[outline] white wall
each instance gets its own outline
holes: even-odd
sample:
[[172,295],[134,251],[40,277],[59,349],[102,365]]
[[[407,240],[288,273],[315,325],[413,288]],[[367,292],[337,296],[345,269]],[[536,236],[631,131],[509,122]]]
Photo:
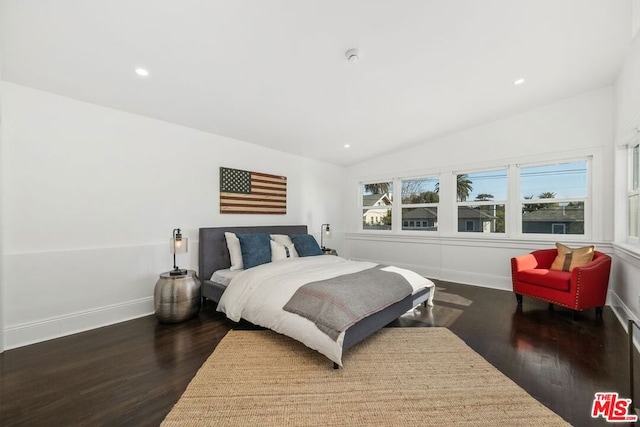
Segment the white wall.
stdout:
[[[403,265],[435,278],[511,290],[510,258],[534,249],[552,246],[557,237],[550,236],[541,238],[518,236],[517,230],[512,223],[506,237],[457,233],[454,217],[455,173],[478,169],[504,166],[510,164],[550,161],[579,156],[593,156],[593,170],[592,209],[588,212],[594,225],[592,234],[586,237],[562,236],[566,241],[595,243],[600,251],[611,252],[612,222],[608,220],[613,214],[613,197],[610,190],[613,186],[613,89],[608,87],[521,113],[487,124],[432,140],[411,149],[392,153],[348,168],[349,195],[347,199],[345,247],[347,255],[356,258]],[[358,214],[359,181],[440,174],[439,232],[436,236],[386,233],[359,232],[360,218]],[[518,197],[517,191],[511,188],[511,196]]]
[[[2,190],[5,203],[5,274],[4,295],[6,348],[10,348],[151,313],[153,309],[153,288],[159,274],[173,267],[168,245],[172,229],[179,226],[190,240],[189,255],[178,256],[178,266],[197,269],[198,227],[205,226],[279,224],[307,224],[310,232],[319,236],[321,223],[331,222],[334,237],[327,243],[341,251],[343,209],[335,198],[344,181],[344,168],[268,149],[251,144],[66,98],[6,82],[2,84],[4,163]],[[219,215],[219,166],[283,175],[288,177],[287,215]]]
[[2,94],[2,89],[0,86],[0,354],[4,351],[5,347],[4,330],[4,314],[5,310],[4,283],[4,246],[3,242],[4,230],[4,203],[3,180],[4,169],[3,165],[4,161],[3,146]]
[[640,29],[640,0],[632,0],[631,6],[632,14],[632,37],[635,37]]
[[640,141],[640,32],[636,34],[615,85],[615,108],[616,112],[615,131],[615,139],[616,143],[615,156],[616,165],[615,184],[616,205],[615,220],[616,227],[615,234],[615,255],[612,274],[612,287],[616,298],[611,302],[614,309],[622,319],[632,318],[639,322],[640,316],[640,246],[627,244],[627,195],[628,181],[627,176],[628,164],[626,146]]

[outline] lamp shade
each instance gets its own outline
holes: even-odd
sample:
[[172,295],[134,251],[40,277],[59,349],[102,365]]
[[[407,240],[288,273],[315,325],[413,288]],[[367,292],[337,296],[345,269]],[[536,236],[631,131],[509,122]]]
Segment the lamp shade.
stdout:
[[323,240],[325,236],[330,237],[331,235],[331,231],[330,224],[326,223],[321,225],[321,247],[323,250],[325,249]]
[[188,239],[182,236],[181,231],[179,228],[173,230],[172,237],[170,240],[170,251],[173,255],[174,263],[174,269],[170,273],[171,276],[176,276],[183,275],[187,274],[187,270],[178,268],[176,261],[176,254],[188,253]]
[[188,251],[188,238],[184,237],[180,237],[180,238],[175,237],[170,239],[170,252],[173,254],[178,254],[187,253]]

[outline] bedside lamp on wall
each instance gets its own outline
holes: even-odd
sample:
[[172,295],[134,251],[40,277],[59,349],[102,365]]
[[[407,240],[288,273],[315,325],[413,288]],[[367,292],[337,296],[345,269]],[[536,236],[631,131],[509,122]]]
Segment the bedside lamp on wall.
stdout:
[[326,249],[323,243],[323,239],[325,235],[330,238],[331,234],[330,224],[322,224],[321,229],[321,249],[324,250]]
[[178,228],[173,230],[173,234],[170,240],[170,251],[173,255],[174,263],[174,269],[170,272],[170,276],[178,276],[187,274],[187,269],[179,269],[176,263],[176,254],[181,253],[188,253],[188,240],[186,237],[182,237],[181,230]]

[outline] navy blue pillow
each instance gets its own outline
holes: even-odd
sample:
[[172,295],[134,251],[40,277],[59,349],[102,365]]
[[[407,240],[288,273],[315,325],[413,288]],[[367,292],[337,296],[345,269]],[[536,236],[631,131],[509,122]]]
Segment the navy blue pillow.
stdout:
[[240,242],[243,264],[243,268],[246,269],[259,265],[271,262],[271,255],[270,238],[269,234],[263,233],[253,233],[249,234],[236,234]]
[[308,234],[304,235],[291,235],[290,237],[300,257],[313,256],[318,255],[322,255],[323,253],[315,238],[311,235]]

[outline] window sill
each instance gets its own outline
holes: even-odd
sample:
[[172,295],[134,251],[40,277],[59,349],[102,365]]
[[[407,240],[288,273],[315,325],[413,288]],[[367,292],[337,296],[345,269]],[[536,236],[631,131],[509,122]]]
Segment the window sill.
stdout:
[[385,242],[436,244],[455,246],[471,246],[505,248],[528,250],[540,249],[552,247],[559,241],[571,245],[583,245],[594,244],[597,249],[606,253],[611,252],[612,246],[610,242],[595,242],[587,238],[575,239],[569,239],[559,238],[560,235],[538,236],[521,236],[511,237],[494,235],[490,236],[482,235],[484,233],[458,233],[454,235],[437,234],[421,235],[403,233],[381,232],[360,232],[344,233],[345,241],[353,240]]
[[632,261],[636,262],[640,262],[640,246],[635,245],[627,243],[617,243],[613,242],[612,245],[615,251],[620,251],[622,255],[631,258]]

